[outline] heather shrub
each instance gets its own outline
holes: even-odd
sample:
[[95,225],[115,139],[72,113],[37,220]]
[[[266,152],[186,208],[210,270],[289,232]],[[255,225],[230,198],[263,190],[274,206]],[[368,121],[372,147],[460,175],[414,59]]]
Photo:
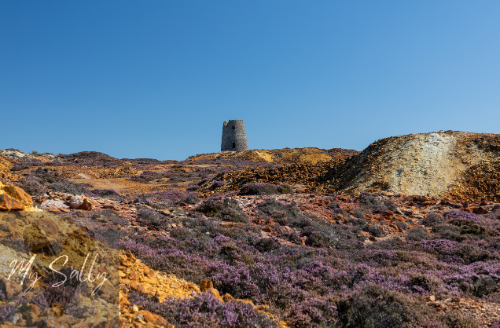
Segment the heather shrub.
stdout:
[[384,204],[387,208],[387,209],[392,211],[395,212],[399,209],[397,208],[396,204],[393,201],[389,200],[385,200],[384,203]]
[[165,219],[162,218],[160,214],[153,210],[147,209],[142,209],[138,211],[137,216],[137,222],[138,222],[142,225],[153,228],[160,228],[164,226],[166,224]]
[[474,262],[483,261],[490,259],[498,259],[498,254],[493,253],[478,245],[473,243],[461,243],[444,239],[435,239],[433,240],[424,240],[420,242],[420,248],[425,251],[431,253],[436,254],[441,261],[452,263],[470,264]]
[[196,209],[196,211],[200,212],[208,216],[214,216],[220,212],[223,208],[223,200],[222,196],[218,195],[216,195],[208,198],[201,202],[201,203]]
[[433,227],[447,222],[446,221],[440,214],[432,212],[429,212],[426,217],[422,220],[422,224],[429,227]]
[[199,202],[198,195],[196,192],[185,192],[181,190],[172,189],[166,191],[156,192],[142,195],[142,199],[147,202],[150,201],[150,202],[155,201],[160,203],[156,205],[163,204],[169,206],[174,206],[183,203],[191,204],[195,204]]
[[118,243],[120,240],[121,233],[120,230],[114,229],[99,229],[95,230],[89,230],[88,233],[89,237],[93,238],[107,245],[107,247],[111,248],[118,249]]
[[213,282],[215,288],[219,290],[222,294],[227,293],[237,298],[250,299],[259,303],[263,301],[266,297],[267,292],[271,290],[279,281],[279,276],[275,269],[268,265],[261,263],[248,263],[244,266],[242,261],[234,262],[235,266],[222,263],[212,266],[208,276]]
[[186,191],[190,192],[195,191],[197,191],[200,187],[199,185],[195,184],[196,185],[191,185],[186,188]]
[[282,184],[278,187],[278,191],[282,194],[289,194],[293,192],[293,188],[289,185],[287,184]]
[[269,216],[274,219],[287,218],[297,218],[303,216],[297,207],[295,203],[288,205],[282,202],[276,200],[272,198],[270,198],[261,203],[257,206],[258,210],[264,214]]
[[194,205],[198,203],[199,201],[199,197],[198,199],[197,193],[189,192],[181,201],[191,205]]
[[301,234],[307,238],[305,241],[306,245],[310,246],[315,247],[327,248],[335,246],[339,240],[339,236],[333,232],[329,231],[316,230],[312,229],[307,229]]
[[300,245],[302,242],[302,241],[299,235],[296,231],[288,231],[286,232],[282,232],[278,234],[279,237],[288,241],[294,244]]
[[242,186],[239,192],[240,195],[266,195],[279,194],[278,187],[277,185],[269,183],[247,183]]
[[[446,326],[444,327],[455,328],[478,328],[480,327],[478,323],[476,318],[471,315],[462,314],[458,313],[444,313],[439,316],[439,318]],[[496,328],[495,326],[492,327]],[[432,328],[432,326],[429,327]]]
[[98,196],[99,197],[103,197],[114,200],[119,201],[123,199],[124,197],[115,190],[113,189],[92,189],[90,192],[94,195]]
[[2,238],[4,239],[0,240],[0,244],[22,253],[28,253],[31,249],[28,248],[29,245],[25,244],[24,240],[22,239],[14,238],[16,239],[10,238]]
[[310,328],[333,327],[337,320],[337,308],[330,302],[316,298],[310,298],[299,304],[295,304],[290,313],[289,320],[293,328]]
[[484,215],[484,217],[489,219],[496,220],[500,220],[500,211],[496,210],[497,211],[489,212],[489,213]]
[[430,236],[428,232],[421,228],[416,228],[411,230],[406,234],[406,238],[407,240],[418,241],[425,240],[430,238]]
[[111,222],[115,225],[119,225],[123,227],[128,226],[130,223],[128,219],[123,217],[118,216],[114,218],[113,218]]
[[422,327],[424,322],[432,318],[436,318],[433,321],[437,324],[438,320],[434,310],[425,305],[425,303],[420,303],[416,300],[408,297],[401,293],[390,290],[375,284],[369,284],[353,294],[353,295],[339,302],[338,307],[339,327],[363,327],[372,328],[385,327],[389,328],[412,327]]
[[77,195],[78,194],[83,194],[87,192],[88,190],[87,186],[83,184],[78,184],[67,182],[57,182],[46,185],[48,188],[55,192],[57,192],[73,194]]
[[408,225],[404,222],[400,221],[398,221],[394,224],[396,224],[396,226],[402,230],[404,230],[408,229]]
[[353,216],[359,219],[366,219],[366,216],[371,217],[372,217],[372,213],[368,209],[360,208],[355,208],[353,212]]
[[236,301],[232,302],[220,302],[210,293],[203,293],[189,299],[168,299],[161,303],[157,302],[147,295],[134,291],[130,297],[131,303],[137,305],[141,308],[166,318],[169,323],[179,327],[193,327],[222,328],[237,327],[248,328],[261,327],[278,328],[279,324],[270,320],[266,315],[255,310],[252,305]]
[[239,192],[240,195],[262,195],[283,194],[287,194],[293,191],[291,187],[287,184],[277,185],[269,183],[245,183],[241,188]]
[[333,213],[336,214],[340,214],[347,218],[350,217],[350,216],[347,211],[341,208],[339,203],[337,202],[333,202],[327,207],[331,208]]
[[363,230],[368,232],[372,235],[376,237],[380,237],[384,235],[383,230],[376,224],[367,224],[363,229]]
[[222,187],[226,184],[225,183],[224,181],[214,181],[212,185],[211,186],[212,189],[214,189]]
[[48,189],[48,188],[36,180],[30,177],[26,179],[21,181],[15,182],[16,185],[21,188],[25,191],[31,196],[41,196],[47,193]]
[[72,270],[73,272],[73,267],[66,267],[59,270],[58,271],[66,276],[66,281],[60,286],[56,285],[64,280],[61,275],[54,272],[48,274],[43,278],[43,282],[45,286],[43,291],[43,295],[45,299],[47,304],[57,303],[61,304],[63,309],[71,302],[73,301],[73,298],[78,297],[78,295],[81,291],[81,283],[77,277],[71,275]]
[[460,229],[454,225],[446,224],[447,223],[439,225],[434,226],[433,225],[432,232],[436,234],[439,238],[446,239],[453,241],[459,241],[459,242],[467,239],[467,237],[462,235],[461,236]]
[[235,204],[231,202],[225,202],[228,200],[225,200],[224,207],[218,214],[217,217],[224,221],[235,222],[241,222],[248,223],[249,221],[248,217],[247,216],[239,207],[237,203]]
[[381,213],[385,212],[388,208],[378,200],[376,196],[370,194],[365,192],[362,192],[358,197],[358,202],[364,207],[375,213]]
[[483,218],[482,217],[476,214],[470,213],[464,211],[452,210],[454,211],[450,211],[443,213],[444,218],[449,219],[458,219],[475,221],[479,221]]
[[361,227],[365,227],[367,224],[367,223],[366,219],[362,218],[356,219],[358,218],[353,218],[349,219],[349,221],[352,225]]
[[32,170],[29,174],[25,174],[25,178],[26,179],[15,183],[20,187],[33,196],[40,196],[51,190],[57,192],[76,194],[82,194],[88,192],[88,185],[76,183],[72,183],[61,177],[59,173],[45,168],[38,167],[37,169]]
[[187,240],[196,236],[196,233],[194,232],[189,229],[178,227],[177,227],[170,230],[170,237],[174,238],[178,240],[183,241]]
[[485,227],[470,220],[454,219],[450,221],[450,224],[454,225],[460,228],[460,234],[467,234],[479,236],[483,238],[494,234],[495,233],[491,230]]
[[[437,312],[423,303],[423,296],[436,295],[443,297],[480,297],[484,299],[500,299],[500,282],[498,278],[500,255],[500,236],[496,236],[500,222],[483,216],[453,211],[443,217],[430,212],[424,220],[432,230],[432,235],[421,229],[408,230],[407,223],[394,222],[409,234],[409,238],[396,237],[368,244],[362,242],[364,230],[378,237],[383,236],[384,226],[366,222],[364,218],[346,216],[348,223],[337,224],[300,211],[295,203],[289,204],[269,198],[257,205],[257,216],[264,221],[272,219],[274,232],[269,233],[274,237],[262,238],[262,226],[238,221],[238,216],[243,213],[237,200],[224,195],[216,195],[202,201],[194,212],[177,214],[175,221],[183,226],[169,230],[169,237],[147,238],[147,232],[139,232],[126,241],[120,243],[123,249],[129,250],[150,267],[198,283],[203,279],[210,279],[221,294],[228,293],[237,298],[250,299],[256,304],[270,305],[270,311],[292,327],[473,327],[469,319]],[[195,306],[186,316],[194,322],[193,326],[209,326],[213,323],[200,313],[200,319],[192,319],[192,313],[199,313]],[[369,195],[376,212],[392,205],[381,200],[384,196]],[[185,326],[175,314],[180,311],[176,306],[167,319],[181,328]],[[364,216],[372,211],[365,204],[354,216]],[[477,229],[477,225],[487,233],[473,234],[476,230],[460,231],[464,227]],[[332,211],[341,213],[342,204],[331,203]],[[221,224],[221,219],[244,223],[236,225]]]
[[260,238],[254,245],[255,248],[260,252],[268,252],[279,249],[281,246],[280,241],[275,238]]

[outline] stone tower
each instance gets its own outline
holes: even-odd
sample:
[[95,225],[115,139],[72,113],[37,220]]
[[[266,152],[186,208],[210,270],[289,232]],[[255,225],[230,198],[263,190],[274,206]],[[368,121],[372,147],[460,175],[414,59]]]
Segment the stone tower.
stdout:
[[248,150],[248,146],[244,123],[243,120],[231,120],[228,122],[224,122],[223,125],[222,140],[221,147],[221,151],[237,151]]

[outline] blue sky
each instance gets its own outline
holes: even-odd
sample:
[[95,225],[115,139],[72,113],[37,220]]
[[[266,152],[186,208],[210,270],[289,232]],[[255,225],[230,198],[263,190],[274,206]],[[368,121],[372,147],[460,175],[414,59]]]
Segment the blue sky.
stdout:
[[268,1],[12,1],[2,0],[0,4],[0,109],[2,132],[0,148],[15,148],[25,151],[69,153],[87,150],[101,151],[116,157],[171,159],[183,159],[191,155],[219,151],[223,120],[244,119],[250,149],[264,149],[306,147],[363,149],[377,139],[397,135],[444,130],[500,133],[500,1]]

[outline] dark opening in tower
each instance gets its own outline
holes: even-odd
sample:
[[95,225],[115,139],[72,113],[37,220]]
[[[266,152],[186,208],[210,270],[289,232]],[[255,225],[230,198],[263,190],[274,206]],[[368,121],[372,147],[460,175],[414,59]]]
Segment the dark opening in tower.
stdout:
[[236,146],[234,142],[232,144],[232,148],[236,148]]
[[234,129],[236,128],[234,124],[232,127],[232,130],[236,130]]

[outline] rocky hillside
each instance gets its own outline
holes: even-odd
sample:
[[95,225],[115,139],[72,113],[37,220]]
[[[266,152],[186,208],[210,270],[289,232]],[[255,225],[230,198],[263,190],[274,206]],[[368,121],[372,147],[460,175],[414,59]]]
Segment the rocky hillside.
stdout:
[[[373,143],[359,154],[350,158],[331,169],[325,177],[327,181],[326,185],[329,189],[344,193],[357,194],[365,190],[382,190],[413,195],[452,196],[456,198],[481,197],[491,200],[499,200],[497,166],[500,159],[498,151],[499,135],[448,131],[443,132],[419,134],[393,137],[380,140]],[[476,184],[479,180],[484,180],[481,187]]]
[[197,155],[188,158],[187,161],[194,161],[210,159],[231,160],[242,160],[262,162],[281,163],[289,163],[316,164],[326,162],[355,155],[359,153],[358,151],[338,148],[334,148],[329,150],[314,148],[316,147],[308,147],[304,148],[296,148],[292,149],[288,148],[269,150],[251,150],[235,152],[231,151],[227,151],[209,154]]
[[[231,153],[232,158],[217,157],[183,161],[160,161],[152,159],[119,159],[97,152],[83,152],[66,155],[32,155],[13,150],[0,151],[0,216],[0,327],[269,327],[284,328],[409,327],[469,328],[500,327],[500,210],[498,190],[500,139],[498,135],[455,132],[443,132],[389,138],[375,142],[359,154],[341,150],[332,151],[330,161],[314,163],[283,161],[275,154],[272,162],[251,160],[242,153]],[[59,285],[62,275],[54,273],[50,263],[59,259],[55,269],[70,278]],[[291,150],[284,158],[300,158],[302,151]],[[26,280],[21,269],[30,267]]]

